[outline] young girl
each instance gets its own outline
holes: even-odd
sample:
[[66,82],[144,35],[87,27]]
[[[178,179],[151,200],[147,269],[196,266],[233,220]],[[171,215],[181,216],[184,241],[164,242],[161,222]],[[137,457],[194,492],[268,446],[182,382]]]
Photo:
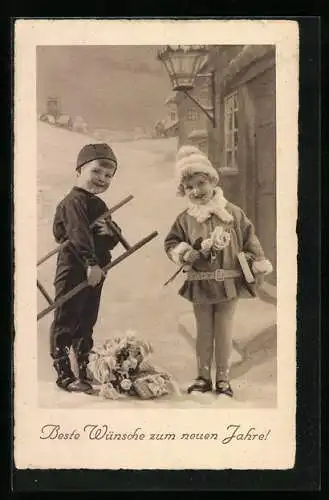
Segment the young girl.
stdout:
[[243,291],[244,285],[237,258],[239,252],[246,252],[252,260],[252,269],[255,275],[264,276],[272,271],[272,265],[265,257],[260,243],[255,234],[254,226],[241,209],[224,198],[222,189],[218,185],[219,178],[217,172],[208,159],[200,150],[191,146],[183,146],[178,152],[176,165],[178,194],[187,198],[187,209],[178,215],[165,240],[164,247],[169,258],[178,265],[185,265],[186,279],[178,294],[192,302],[196,321],[197,334],[196,347],[198,377],[188,389],[188,393],[195,391],[206,392],[212,390],[211,370],[213,351],[215,351],[216,377],[215,385],[216,393],[232,397],[233,393],[229,378],[229,363],[232,345],[232,323],[237,304],[237,300]]

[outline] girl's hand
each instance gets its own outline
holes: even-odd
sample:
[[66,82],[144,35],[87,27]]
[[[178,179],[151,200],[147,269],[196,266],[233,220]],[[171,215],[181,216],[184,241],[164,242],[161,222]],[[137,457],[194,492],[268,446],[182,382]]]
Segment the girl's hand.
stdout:
[[266,275],[270,274],[273,270],[273,267],[270,261],[266,259],[264,259],[257,261],[257,260],[253,262],[252,266],[252,270],[255,275],[260,274]]
[[197,260],[200,258],[200,252],[196,250],[193,249],[186,251],[182,258],[183,262],[191,265]]
[[211,249],[213,244],[212,238],[206,238],[208,239],[204,239],[201,243],[201,248],[202,252],[210,252]]

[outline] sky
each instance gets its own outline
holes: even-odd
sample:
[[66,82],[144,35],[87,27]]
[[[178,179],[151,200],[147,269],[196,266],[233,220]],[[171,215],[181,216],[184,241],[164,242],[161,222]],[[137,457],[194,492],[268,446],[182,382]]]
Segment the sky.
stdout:
[[168,75],[161,62],[156,59],[158,47],[154,46],[78,46],[37,46],[37,114],[46,112],[47,97],[59,96],[61,100],[62,111],[73,116],[82,116],[92,128],[107,128],[113,130],[130,130],[140,127],[148,130],[152,128],[157,120],[164,118],[168,110],[164,102],[172,91]]

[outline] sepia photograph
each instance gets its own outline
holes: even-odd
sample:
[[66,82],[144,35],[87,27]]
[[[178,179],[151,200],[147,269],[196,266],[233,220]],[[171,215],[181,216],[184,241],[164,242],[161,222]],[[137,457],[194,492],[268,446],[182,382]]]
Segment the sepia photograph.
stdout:
[[[273,22],[265,34],[262,23],[247,21],[245,37],[224,29],[222,37],[216,36],[216,22],[210,36],[193,35],[189,21],[184,23],[188,37],[178,36],[177,23],[171,30],[133,40],[128,34],[143,31],[143,23],[124,23],[124,30],[96,37],[92,22],[72,23],[73,35],[60,38],[60,20],[51,26],[41,20],[25,53],[33,60],[29,92],[26,85],[29,73],[21,52],[17,51],[18,82],[22,95],[33,95],[24,114],[18,103],[17,165],[29,153],[33,166],[25,186],[35,184],[24,201],[20,196],[21,242],[30,246],[34,270],[29,277],[29,288],[17,310],[31,314],[30,342],[19,335],[16,344],[16,376],[21,378],[17,389],[27,398],[16,403],[16,412],[25,405],[39,420],[28,441],[37,440],[48,459],[35,458],[33,466],[78,467],[114,467],[113,458],[104,458],[104,442],[110,440],[121,449],[115,467],[149,468],[232,467],[255,468],[258,458],[245,462],[243,453],[261,454],[267,445],[273,451],[264,467],[294,463],[295,336],[297,168],[297,114],[296,51],[296,33],[292,22],[291,46],[284,52],[286,22],[281,33],[279,23]],[[126,441],[161,441],[162,450],[151,465],[147,458],[136,458],[145,443],[138,443],[130,459],[125,455]],[[80,460],[68,456],[57,462],[53,453],[64,440],[74,441],[70,446],[87,443]],[[32,395],[24,392],[22,354],[27,357],[35,378]],[[212,449],[207,460],[191,458],[192,444],[198,449]],[[90,440],[102,446],[100,455],[85,459]],[[275,450],[276,422],[282,443],[290,436],[288,447]],[[291,78],[291,111],[282,100]],[[218,460],[219,446],[233,449],[227,458]],[[183,449],[182,460],[168,455],[180,445]],[[36,234],[29,241],[24,215]],[[287,132],[292,133],[291,150],[284,148]],[[21,434],[34,424],[18,424]],[[284,175],[289,161],[292,168],[285,179]],[[234,448],[244,446],[236,456]],[[27,452],[21,444],[21,457]],[[259,28],[257,39],[252,28]],[[25,257],[20,258],[22,271]]]
[[[276,84],[275,47],[271,45],[218,45],[196,46],[37,46],[38,244],[38,377],[40,406],[69,408],[152,405],[172,407],[276,407],[276,372]],[[251,282],[244,276],[239,257],[241,253],[248,256]],[[87,287],[73,292],[84,281]],[[110,266],[103,279],[101,269]]]

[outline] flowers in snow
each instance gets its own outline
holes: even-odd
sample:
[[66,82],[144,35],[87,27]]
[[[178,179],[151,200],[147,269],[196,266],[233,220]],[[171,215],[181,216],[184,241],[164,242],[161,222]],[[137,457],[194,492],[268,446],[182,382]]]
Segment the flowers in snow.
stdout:
[[94,349],[90,355],[88,368],[95,381],[101,384],[99,395],[108,399],[116,399],[123,396],[137,396],[143,399],[157,398],[165,394],[169,394],[176,391],[175,385],[170,375],[166,373],[156,370],[148,358],[150,354],[153,350],[149,342],[136,336],[135,332],[128,331],[126,335],[122,337],[118,336],[108,339],[99,347]]

